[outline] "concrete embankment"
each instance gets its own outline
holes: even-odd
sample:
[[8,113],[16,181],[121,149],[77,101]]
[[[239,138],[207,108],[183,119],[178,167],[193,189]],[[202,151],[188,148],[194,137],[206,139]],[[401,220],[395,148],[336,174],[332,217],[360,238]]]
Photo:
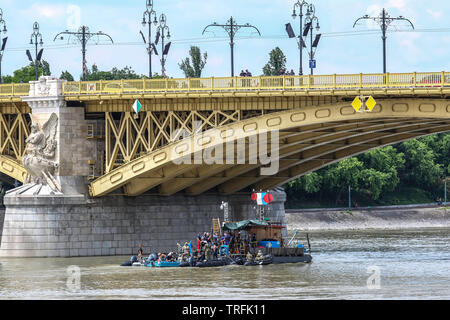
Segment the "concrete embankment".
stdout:
[[286,210],[286,221],[288,229],[292,231],[296,229],[304,231],[334,231],[357,230],[378,230],[382,229],[387,230],[415,229],[434,228],[450,228],[450,210],[445,208],[434,205],[415,205],[411,206],[401,206],[379,207],[352,209],[352,211],[345,209],[308,209]]

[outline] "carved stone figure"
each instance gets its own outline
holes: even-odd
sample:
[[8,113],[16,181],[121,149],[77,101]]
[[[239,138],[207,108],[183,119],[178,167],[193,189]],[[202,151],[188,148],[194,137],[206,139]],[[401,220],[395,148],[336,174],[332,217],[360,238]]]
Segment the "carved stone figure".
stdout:
[[31,133],[27,140],[26,154],[22,161],[27,173],[25,180],[25,184],[33,183],[36,184],[48,185],[54,192],[62,192],[59,184],[54,177],[55,170],[59,167],[55,160],[55,153],[57,145],[56,135],[58,120],[57,114],[53,113],[48,121],[43,126],[41,131],[38,124],[32,124],[31,129]]

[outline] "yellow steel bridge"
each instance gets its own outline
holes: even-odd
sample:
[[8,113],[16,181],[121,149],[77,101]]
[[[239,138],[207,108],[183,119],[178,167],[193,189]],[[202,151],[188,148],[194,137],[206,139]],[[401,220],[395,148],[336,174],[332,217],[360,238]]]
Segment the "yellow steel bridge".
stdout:
[[[231,194],[248,188],[269,189],[340,160],[372,149],[431,134],[450,131],[450,73],[446,72],[429,73],[373,74],[225,78],[173,79],[67,82],[62,86],[66,102],[84,106],[86,114],[97,115],[101,120],[104,143],[104,148],[100,173],[90,184],[91,195],[97,197],[119,190],[129,196],[136,196],[150,190],[157,190],[159,194],[170,195],[180,192],[197,195],[213,190],[225,194]],[[1,132],[0,171],[21,180],[20,162],[24,151],[24,140],[29,133],[29,108],[20,98],[28,94],[28,84],[0,85]],[[247,163],[180,163],[181,159],[195,158],[196,154],[222,149],[232,144],[236,153],[240,144],[247,140],[246,154],[251,161],[248,144],[260,132],[278,133],[279,153],[279,171],[271,176],[261,175],[261,168],[267,167],[258,161]],[[372,112],[356,112],[350,104],[356,96],[373,96],[378,103]],[[143,106],[137,117],[131,107],[137,98]]]

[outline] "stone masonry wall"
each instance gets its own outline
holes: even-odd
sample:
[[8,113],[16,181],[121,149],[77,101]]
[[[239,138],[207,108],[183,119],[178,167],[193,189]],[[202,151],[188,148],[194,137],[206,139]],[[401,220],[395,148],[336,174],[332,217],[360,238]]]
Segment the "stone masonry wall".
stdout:
[[[220,201],[230,201],[233,217],[239,219],[256,218],[254,207],[249,195],[234,195],[229,198],[216,195],[204,195],[196,197],[188,197],[181,195],[166,197],[147,195],[134,198],[118,197],[108,197],[87,201],[82,197],[72,196],[22,199],[5,197],[6,211],[3,235],[0,252],[0,256],[15,257],[58,257],[132,255],[136,253],[139,244],[143,245],[145,253],[177,250],[177,243],[182,244],[186,241],[194,240],[197,232],[211,231],[212,219],[219,217],[223,222],[223,213],[220,209]],[[284,209],[285,193],[274,193],[276,201],[271,206],[270,214],[274,220],[284,221]]]

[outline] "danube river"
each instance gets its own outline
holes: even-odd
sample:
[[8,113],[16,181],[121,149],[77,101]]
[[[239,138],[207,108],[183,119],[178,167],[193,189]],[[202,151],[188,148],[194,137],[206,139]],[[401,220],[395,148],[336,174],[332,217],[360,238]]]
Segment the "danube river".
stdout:
[[[256,299],[260,300],[269,299],[450,299],[450,230],[443,230],[366,232],[310,233],[313,258],[313,263],[308,265],[298,264],[275,265],[252,267],[232,266],[202,269],[194,268],[145,268],[119,267],[120,263],[130,257],[76,258],[64,259],[0,259],[0,299],[206,299]],[[79,270],[79,277],[73,276]]]

